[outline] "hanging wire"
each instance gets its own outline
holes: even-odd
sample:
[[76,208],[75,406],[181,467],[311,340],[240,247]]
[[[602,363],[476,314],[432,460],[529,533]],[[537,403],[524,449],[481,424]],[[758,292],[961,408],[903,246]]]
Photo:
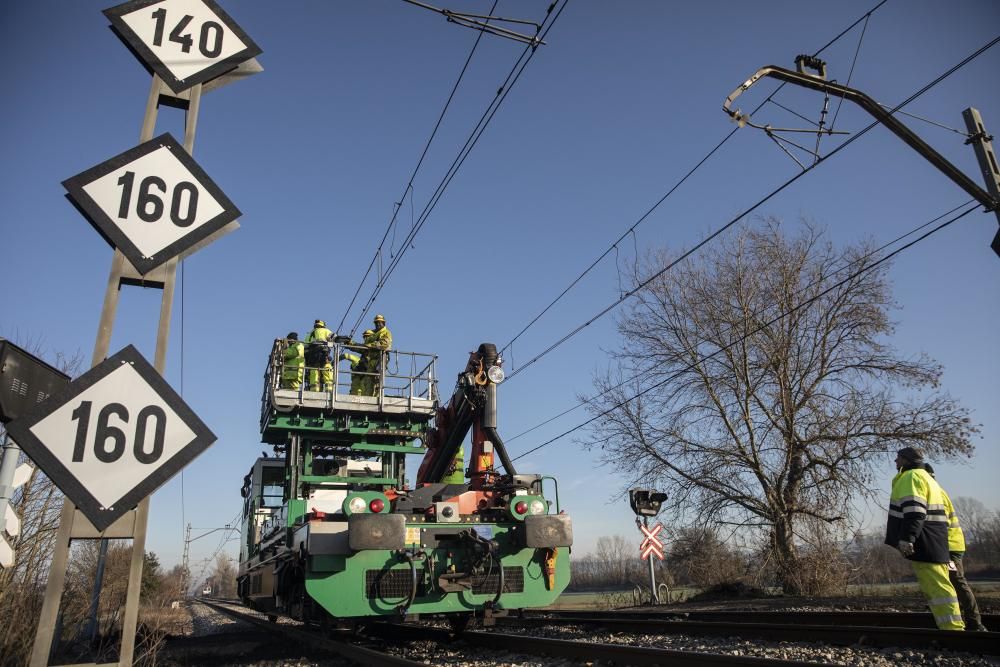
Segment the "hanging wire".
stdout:
[[[674,266],[708,243],[803,176],[865,135],[880,123],[876,120],[849,138],[830,152],[780,185],[747,209],[713,232],[697,244],[635,287],[627,293],[569,332],[531,359],[508,377],[509,381],[612,310],[627,298],[633,295]],[[892,114],[921,96],[977,58],[1000,41],[999,36],[981,47],[897,105],[888,112]]]
[[[415,179],[422,165],[430,147],[447,112],[460,84],[463,79],[482,38],[483,32],[479,32],[439,116],[407,183],[400,201],[405,201],[406,194],[411,191]],[[394,225],[400,207],[396,207],[381,240],[378,245],[373,258],[362,278],[359,282],[358,286],[337,327],[337,331],[340,331],[375,264],[376,260],[380,255],[387,236]],[[490,13],[495,9],[498,0],[494,0]]]
[[[859,263],[879,254],[888,248],[934,224],[976,201],[971,199],[939,215],[925,223],[891,240],[868,253],[821,277],[797,291],[796,295],[801,294],[847,270]],[[536,430],[592,402],[598,398],[625,385],[630,383],[647,374],[648,370],[643,370],[601,393],[588,398],[584,398],[579,402],[555,415],[507,439],[508,443]],[[759,312],[752,315],[754,321],[761,321],[767,314],[763,312]]]
[[870,271],[915,245],[977,210],[979,205],[975,204],[960,214],[946,221],[912,241],[904,245],[869,265],[852,274],[811,298],[753,329],[730,343],[707,355],[703,356],[666,378],[638,392],[587,420],[529,450],[510,459],[516,461],[545,447],[607,415],[655,389],[665,386],[684,373],[744,341],[752,335],[761,331],[807,306],[841,286]]
[[[654,211],[665,201],[723,146],[740,128],[734,128],[720,141],[635,222],[627,231],[616,239],[613,244],[606,249],[548,304],[513,336],[510,341],[501,348],[501,353],[505,351],[537,322],[602,261],[608,256],[614,245],[624,239],[627,234],[633,233],[636,228],[651,216]],[[878,4],[856,20],[813,54],[815,58],[841,38],[862,21],[871,15],[889,0],[881,0]],[[783,81],[765,100],[752,111],[751,116],[772,100],[786,85]]]
[[[520,78],[535,53],[535,48],[528,44],[514,65],[466,141],[417,219],[416,225],[406,240],[407,247],[403,249],[391,263],[382,279],[378,281],[368,301],[349,332],[352,336],[377,299],[390,276],[398,265],[407,249],[413,247],[412,241],[425,224],[451,182],[485,131],[509,93]],[[567,5],[568,0],[562,0],[562,5],[556,0],[548,8],[543,30],[539,37],[544,37],[550,31]],[[552,13],[558,5],[558,10]]]

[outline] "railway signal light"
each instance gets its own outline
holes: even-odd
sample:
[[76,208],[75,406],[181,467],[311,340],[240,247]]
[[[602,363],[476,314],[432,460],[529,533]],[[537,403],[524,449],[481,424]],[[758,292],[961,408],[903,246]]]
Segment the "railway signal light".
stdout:
[[641,516],[655,516],[660,510],[661,505],[667,498],[667,494],[647,489],[631,489],[629,492],[630,505],[636,515]]

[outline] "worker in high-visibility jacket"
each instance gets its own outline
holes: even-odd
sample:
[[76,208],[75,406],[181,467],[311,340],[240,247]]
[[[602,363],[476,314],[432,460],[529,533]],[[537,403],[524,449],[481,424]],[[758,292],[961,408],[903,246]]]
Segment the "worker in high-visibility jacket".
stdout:
[[[967,629],[975,631],[988,631],[982,621],[976,598],[964,574],[963,558],[966,547],[963,531],[960,524],[958,516],[948,494],[942,487],[945,507],[948,518],[948,548],[951,561],[949,565],[949,578],[956,591],[964,621]],[[924,469],[936,480],[934,470],[931,464],[925,462]]]
[[301,386],[305,361],[304,344],[298,340],[297,332],[288,332],[283,352],[283,364],[281,376],[281,388],[298,390]]
[[331,391],[333,379],[332,366],[330,362],[329,343],[333,337],[333,332],[327,328],[324,320],[316,319],[312,331],[306,336],[306,361],[309,369],[308,374],[310,391]]
[[925,469],[922,450],[906,447],[898,451],[895,461],[898,474],[893,478],[886,531],[885,543],[898,549],[902,555],[910,561],[920,587],[926,597],[937,627],[943,630],[965,630],[955,589],[949,579],[948,520],[944,494],[941,488]]
[[[355,395],[369,395],[371,391],[367,388],[374,383],[370,381],[372,376],[368,375],[368,357],[367,352],[350,347],[345,347],[341,354],[339,359],[349,361],[352,374],[350,394]],[[374,331],[369,329],[363,333],[363,342],[366,346],[371,342]]]
[[373,320],[374,332],[370,342],[366,342],[370,350],[368,355],[369,363],[369,371],[374,374],[371,378],[371,382],[369,395],[378,396],[381,390],[381,380],[388,352],[392,347],[392,334],[386,325],[386,321],[383,315],[377,314]]

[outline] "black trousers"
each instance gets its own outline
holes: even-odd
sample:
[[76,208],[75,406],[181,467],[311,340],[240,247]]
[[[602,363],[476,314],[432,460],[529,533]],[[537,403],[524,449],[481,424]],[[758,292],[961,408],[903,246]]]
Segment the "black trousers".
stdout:
[[963,617],[968,630],[976,630],[982,627],[981,616],[975,596],[965,577],[962,559],[965,552],[951,552],[950,556],[954,565],[954,569],[949,568],[949,578],[956,592]]

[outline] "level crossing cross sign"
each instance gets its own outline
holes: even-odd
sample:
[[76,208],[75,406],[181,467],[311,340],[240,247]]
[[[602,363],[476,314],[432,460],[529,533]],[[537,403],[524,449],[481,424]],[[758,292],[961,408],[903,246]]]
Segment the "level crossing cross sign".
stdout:
[[98,530],[104,530],[178,472],[215,441],[216,437],[133,346],[129,345],[69,384],[6,426],[9,434],[46,474],[84,514]]
[[657,535],[661,532],[663,528],[662,524],[658,523],[651,529],[644,525],[639,525],[644,537],[643,541],[640,545],[640,553],[642,560],[647,560],[651,554],[656,556],[660,561],[664,559],[663,545]]
[[204,83],[232,70],[263,52],[229,15],[213,0],[133,0],[103,11],[104,15],[111,21],[112,29],[149,71],[154,72],[177,94],[199,83]]
[[118,248],[140,273],[144,274],[185,251],[239,217],[240,211],[173,137],[166,133],[63,181],[69,199],[111,245]]

